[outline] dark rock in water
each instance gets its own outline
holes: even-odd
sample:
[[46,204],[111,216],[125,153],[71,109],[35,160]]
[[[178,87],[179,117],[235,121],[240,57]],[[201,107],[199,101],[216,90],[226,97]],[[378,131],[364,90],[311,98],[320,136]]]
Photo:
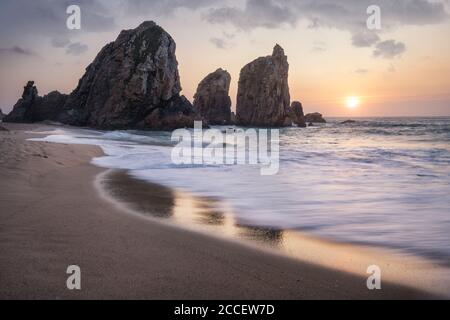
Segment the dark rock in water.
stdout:
[[342,125],[349,124],[353,124],[357,122],[354,120],[347,120],[342,122],[339,124],[344,124]]
[[3,114],[2,109],[1,108],[0,111],[0,120],[1,120],[7,115]]
[[318,113],[310,113],[305,116],[305,121],[309,123],[326,123],[326,121],[323,117],[322,114]]
[[64,123],[108,129],[171,129],[193,125],[194,117],[194,110],[190,102],[180,95],[181,89],[177,60],[175,54],[176,44],[169,34],[153,22],[146,21],[135,29],[122,31],[115,42],[110,43],[103,48],[92,63],[87,67],[86,72],[64,106],[65,111],[61,114],[58,120]]
[[314,123],[310,122],[309,121],[308,127],[313,127],[314,125]]
[[288,83],[288,77],[289,65],[283,49],[279,45],[275,45],[272,56],[261,57],[248,64],[241,70],[238,88],[237,103],[237,124],[247,126],[285,126],[286,120],[290,103],[290,97]]
[[291,118],[293,123],[297,125],[299,127],[306,127],[306,122],[302,105],[299,101],[293,101],[289,110],[290,119]]
[[54,91],[43,97],[38,96],[38,91],[33,81],[28,81],[24,89],[21,99],[16,103],[11,112],[2,120],[5,122],[9,122],[30,123],[40,121],[57,119],[63,108],[68,96],[60,93],[58,91]]
[[211,125],[226,125],[231,123],[231,99],[229,95],[229,91],[231,79],[231,75],[226,71],[222,69],[218,69],[204,78],[200,83],[195,94],[193,104],[195,109],[200,115],[204,119]]

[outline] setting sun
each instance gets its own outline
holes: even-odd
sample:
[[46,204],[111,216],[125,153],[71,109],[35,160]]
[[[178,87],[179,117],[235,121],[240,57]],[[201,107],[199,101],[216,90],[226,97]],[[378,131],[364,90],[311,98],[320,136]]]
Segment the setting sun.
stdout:
[[351,109],[358,107],[360,105],[360,101],[359,97],[351,96],[353,97],[348,97],[346,100],[346,104],[348,108],[353,108]]

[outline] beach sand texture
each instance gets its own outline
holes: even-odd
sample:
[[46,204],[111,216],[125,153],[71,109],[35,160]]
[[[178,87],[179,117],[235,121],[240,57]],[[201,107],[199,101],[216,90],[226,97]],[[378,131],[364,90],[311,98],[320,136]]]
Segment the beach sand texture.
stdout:
[[[52,130],[48,126],[36,124],[32,125],[0,124],[10,131],[0,131],[0,299],[383,299],[411,299],[432,297],[430,293],[390,283],[383,283],[383,290],[369,291],[366,286],[366,278],[242,245],[237,242],[220,239],[202,233],[131,215],[100,196],[94,184],[96,177],[105,171],[90,164],[91,158],[103,154],[99,148],[91,146],[68,145],[25,141],[32,136],[31,130]],[[164,210],[171,202],[170,190],[154,185],[151,210],[160,211],[164,216]],[[81,267],[82,290],[72,292],[66,288],[66,270],[69,265],[77,265]]]

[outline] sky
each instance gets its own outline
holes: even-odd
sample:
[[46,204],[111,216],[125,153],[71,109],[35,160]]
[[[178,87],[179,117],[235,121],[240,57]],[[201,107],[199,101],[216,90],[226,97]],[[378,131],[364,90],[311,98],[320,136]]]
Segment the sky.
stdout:
[[[220,67],[229,71],[232,77],[230,93],[234,110],[240,69],[258,57],[270,55],[275,44],[280,44],[284,49],[290,65],[289,80],[291,99],[301,101],[306,112],[319,112],[329,117],[400,116],[450,116],[450,0],[212,0],[0,0],[0,109],[8,113],[21,94],[27,81],[34,80],[41,96],[55,89],[68,94],[75,88],[85,69],[104,45],[115,40],[121,30],[134,28],[146,20],[153,20],[171,34],[177,45],[177,55],[183,93],[191,102],[199,82],[208,74]],[[66,26],[67,6],[77,4],[81,10],[81,30],[69,30]],[[371,4],[380,7],[381,26],[380,30],[369,30],[367,26],[367,9]],[[359,105],[350,109],[346,102],[349,97],[356,97]]]

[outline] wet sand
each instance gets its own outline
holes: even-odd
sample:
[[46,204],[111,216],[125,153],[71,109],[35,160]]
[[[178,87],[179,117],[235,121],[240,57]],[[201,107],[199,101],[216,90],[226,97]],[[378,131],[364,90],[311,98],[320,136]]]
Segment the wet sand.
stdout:
[[[34,136],[24,130],[50,130],[46,126],[0,124],[11,131],[0,133],[0,299],[391,299],[416,299],[434,297],[428,292],[384,281],[382,290],[369,291],[366,286],[366,277],[352,273],[325,267],[233,241],[211,236],[206,233],[180,227],[175,223],[158,222],[160,218],[174,215],[183,221],[183,206],[172,190],[156,185],[141,186],[122,177],[122,188],[110,190],[117,199],[128,199],[136,211],[152,212],[152,218],[137,214],[131,214],[126,205],[106,199],[99,191],[98,179],[105,171],[90,164],[91,158],[102,154],[98,147],[32,142],[24,140]],[[66,289],[66,270],[69,265],[78,265],[81,269],[82,288],[79,292]],[[223,225],[224,216],[219,212],[202,217],[213,224]],[[262,238],[278,238],[277,233],[263,232]],[[253,233],[261,237],[261,232],[257,230]]]

